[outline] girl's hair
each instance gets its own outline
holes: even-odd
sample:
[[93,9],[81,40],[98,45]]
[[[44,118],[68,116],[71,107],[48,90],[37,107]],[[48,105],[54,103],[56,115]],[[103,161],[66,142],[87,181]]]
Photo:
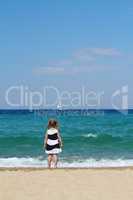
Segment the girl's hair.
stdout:
[[50,119],[48,123],[48,129],[53,128],[57,128],[58,130],[58,122],[56,120],[52,119]]

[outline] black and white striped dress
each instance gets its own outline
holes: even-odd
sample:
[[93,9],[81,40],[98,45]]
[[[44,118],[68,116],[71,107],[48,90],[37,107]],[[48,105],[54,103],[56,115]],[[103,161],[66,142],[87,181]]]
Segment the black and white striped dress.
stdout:
[[58,134],[58,130],[55,128],[51,128],[47,130],[47,133],[48,137],[46,146],[45,153],[50,154],[57,154],[61,152],[63,150],[61,150],[59,142],[57,132]]

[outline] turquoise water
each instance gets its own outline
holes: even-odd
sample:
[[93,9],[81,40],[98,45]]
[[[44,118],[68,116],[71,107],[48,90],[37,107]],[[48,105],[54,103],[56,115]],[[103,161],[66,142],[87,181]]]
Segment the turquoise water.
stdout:
[[10,167],[17,166],[36,166],[45,167],[47,158],[44,152],[43,145],[43,140],[48,119],[52,117],[58,119],[60,126],[60,130],[62,138],[64,144],[63,151],[60,155],[60,167],[78,167],[113,166],[120,166],[133,165],[133,113],[132,111],[127,115],[112,111],[107,111],[97,112],[95,111],[83,112],[79,110],[77,111],[40,111],[36,112],[22,111],[0,111],[0,166],[6,166]]

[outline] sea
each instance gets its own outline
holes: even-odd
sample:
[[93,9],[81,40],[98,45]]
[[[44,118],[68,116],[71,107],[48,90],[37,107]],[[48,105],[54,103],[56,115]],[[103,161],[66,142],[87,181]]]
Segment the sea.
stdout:
[[58,120],[60,132],[63,143],[62,153],[59,154],[59,159],[58,168],[85,168],[118,167],[133,166],[133,110],[130,110],[126,113],[113,110],[82,110],[77,110],[8,110],[0,110],[0,167],[4,168],[5,167],[24,167],[47,168],[47,156],[44,149],[43,144],[45,133],[47,128],[48,120],[52,118]]

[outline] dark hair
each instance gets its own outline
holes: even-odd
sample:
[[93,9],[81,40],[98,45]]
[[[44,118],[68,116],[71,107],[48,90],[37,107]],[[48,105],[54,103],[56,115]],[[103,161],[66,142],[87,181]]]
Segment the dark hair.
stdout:
[[52,119],[50,119],[48,123],[48,129],[53,128],[58,128],[58,122],[56,120]]

